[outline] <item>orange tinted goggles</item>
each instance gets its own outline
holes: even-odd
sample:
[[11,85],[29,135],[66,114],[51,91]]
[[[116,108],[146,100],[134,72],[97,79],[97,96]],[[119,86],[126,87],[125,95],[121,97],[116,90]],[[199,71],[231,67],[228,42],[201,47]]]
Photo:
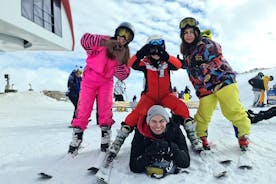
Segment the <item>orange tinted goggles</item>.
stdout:
[[198,25],[198,21],[195,19],[191,17],[186,17],[188,18],[185,18],[180,22],[179,27],[181,29],[185,28],[188,24],[190,26],[193,27]]
[[124,28],[119,28],[118,31],[118,36],[124,37],[126,40],[127,41],[129,42],[133,40],[133,36],[132,32],[128,29]]

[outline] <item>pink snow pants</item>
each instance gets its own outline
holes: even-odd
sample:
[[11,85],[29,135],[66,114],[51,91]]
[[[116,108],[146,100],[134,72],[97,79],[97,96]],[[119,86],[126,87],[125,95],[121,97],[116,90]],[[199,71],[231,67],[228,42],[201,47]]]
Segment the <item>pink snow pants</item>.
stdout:
[[86,67],[82,78],[80,94],[76,113],[76,117],[73,119],[72,126],[81,128],[84,131],[87,127],[88,123],[93,107],[96,96],[98,96],[98,104],[99,124],[100,127],[105,126],[112,126],[113,122],[112,115],[112,109],[113,87],[113,77],[108,79],[105,78],[98,74],[90,68]]

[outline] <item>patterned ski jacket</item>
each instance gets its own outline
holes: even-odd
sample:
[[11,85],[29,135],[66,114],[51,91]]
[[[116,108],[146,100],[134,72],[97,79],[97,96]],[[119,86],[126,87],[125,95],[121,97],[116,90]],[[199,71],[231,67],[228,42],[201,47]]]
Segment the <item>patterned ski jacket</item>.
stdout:
[[93,70],[104,78],[113,78],[113,76],[117,77],[119,80],[123,80],[127,78],[130,72],[130,68],[124,64],[120,65],[118,61],[115,59],[111,59],[107,57],[106,56],[106,47],[101,46],[101,43],[102,39],[108,40],[112,37],[101,35],[100,35],[85,33],[81,39],[81,44],[86,51],[88,56],[86,60],[87,66]]
[[221,46],[217,43],[213,41],[206,38],[202,38],[196,45],[195,49],[187,52],[183,56],[183,68],[187,70],[190,80],[194,87],[196,91],[196,95],[200,98],[206,96],[215,92],[227,85],[231,84],[236,82],[236,73],[232,69],[222,54]]

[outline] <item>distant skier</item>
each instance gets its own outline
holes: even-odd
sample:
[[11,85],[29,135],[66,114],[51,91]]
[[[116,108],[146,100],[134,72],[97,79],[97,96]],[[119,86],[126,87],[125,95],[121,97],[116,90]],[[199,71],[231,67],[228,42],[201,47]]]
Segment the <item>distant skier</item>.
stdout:
[[[117,80],[115,84],[114,90],[114,94],[115,102],[121,102],[125,101],[124,99],[124,95],[126,90],[126,86],[124,82],[120,80]],[[126,107],[124,106],[119,105],[121,106],[117,106],[116,111],[120,112],[124,112],[127,111]]]
[[260,105],[261,92],[264,90],[264,84],[262,78],[265,75],[261,72],[259,72],[256,77],[251,78],[248,82],[252,87],[252,90],[254,94],[253,107],[259,107]]
[[137,97],[135,96],[137,95],[134,95],[132,101],[132,102],[136,102]]
[[186,86],[184,92],[184,101],[187,102],[191,99],[191,93],[190,95],[191,92],[189,88],[187,87],[189,86]]
[[236,80],[236,74],[225,59],[222,54],[221,46],[212,40],[201,36],[197,20],[191,17],[187,17],[182,19],[179,25],[180,31],[180,35],[182,42],[180,46],[181,53],[183,54],[183,61],[182,59],[183,68],[186,69],[190,80],[194,87],[199,100],[199,107],[195,115],[196,129],[197,134],[202,140],[205,149],[210,149],[207,139],[207,130],[213,113],[216,107],[218,102],[220,103],[221,111],[226,118],[231,121],[234,126],[237,127],[237,135],[239,144],[242,151],[247,149],[249,142],[248,137],[250,133],[250,129],[251,125],[246,113],[239,99],[239,92]]
[[189,167],[190,163],[190,157],[185,138],[178,124],[173,122],[169,118],[169,114],[166,109],[159,105],[154,105],[147,111],[147,116],[143,116],[139,118],[138,124],[131,145],[131,150],[129,166],[130,166],[130,170],[136,173],[146,173],[151,176],[160,178],[165,176],[168,174],[177,172],[178,168],[185,168]]
[[259,104],[260,107],[264,107],[265,103],[264,105],[265,95],[267,91],[268,91],[269,87],[268,83],[274,79],[273,76],[264,76],[262,77],[264,88],[265,89],[261,91],[260,99]]
[[177,86],[174,86],[172,92],[173,90],[173,94],[178,98],[179,98],[179,93],[176,87]]
[[130,53],[128,45],[134,38],[134,30],[131,24],[126,22],[123,22],[116,28],[114,37],[85,33],[81,39],[81,43],[87,54],[86,65],[81,85],[80,97],[78,103],[76,114],[76,116],[73,121],[72,126],[74,127],[73,132],[72,140],[69,146],[68,153],[76,155],[83,138],[83,132],[87,127],[89,118],[92,110],[96,95],[98,96],[99,118],[99,125],[101,129],[101,151],[105,151],[109,146],[111,134],[111,127],[115,121],[112,118],[113,85],[113,78],[114,76],[121,80],[126,79],[129,75],[130,69],[127,65]]
[[267,104],[272,105],[276,105],[276,84],[274,84],[273,87],[268,90],[267,95]]
[[117,80],[115,84],[114,91],[115,102],[116,101],[124,101],[124,96],[122,95],[124,95],[126,90],[126,86],[124,82],[125,81]]
[[76,68],[70,73],[67,84],[68,90],[66,92],[66,97],[67,95],[70,101],[71,101],[74,106],[73,120],[75,118],[76,108],[77,110],[77,105],[79,97],[80,87],[82,78],[82,74],[83,70],[82,71],[82,66],[76,66]]

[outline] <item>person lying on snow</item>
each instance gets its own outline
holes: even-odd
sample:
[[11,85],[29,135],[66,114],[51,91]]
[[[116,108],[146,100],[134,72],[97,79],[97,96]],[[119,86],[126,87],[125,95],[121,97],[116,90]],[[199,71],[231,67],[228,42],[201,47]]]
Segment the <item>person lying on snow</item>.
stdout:
[[250,109],[247,111],[248,117],[251,121],[251,124],[253,124],[263,120],[266,120],[276,116],[276,106],[272,107],[265,111],[260,111],[259,113],[255,113]]
[[173,122],[169,117],[169,114],[166,109],[159,105],[153,105],[148,111],[146,116],[141,117],[138,122],[137,128],[135,130],[135,134],[132,141],[130,159],[129,165],[132,172],[139,173],[146,173],[152,177],[161,178],[169,174],[175,174],[179,172],[180,168],[185,168],[189,167],[190,163],[190,158],[185,138],[178,124]]

